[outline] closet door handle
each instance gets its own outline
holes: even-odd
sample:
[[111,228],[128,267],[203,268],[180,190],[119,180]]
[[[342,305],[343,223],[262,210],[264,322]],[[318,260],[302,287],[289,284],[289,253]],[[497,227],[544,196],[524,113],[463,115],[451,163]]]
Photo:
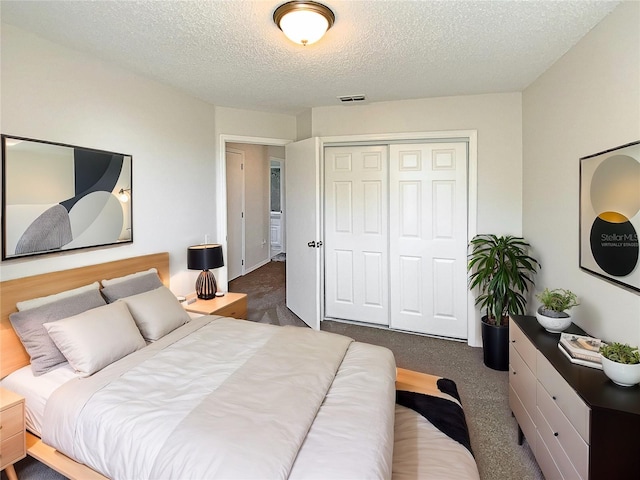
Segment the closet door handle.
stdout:
[[308,242],[308,247],[313,248],[317,247],[316,246],[316,242],[314,241]]

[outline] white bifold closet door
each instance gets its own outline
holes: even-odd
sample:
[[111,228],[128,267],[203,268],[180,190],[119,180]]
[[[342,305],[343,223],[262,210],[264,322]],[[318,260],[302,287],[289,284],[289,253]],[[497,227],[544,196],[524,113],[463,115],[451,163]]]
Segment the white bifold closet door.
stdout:
[[467,143],[456,143],[390,145],[390,202],[389,206],[390,226],[390,327],[398,329],[456,338],[467,339],[467,268]]
[[360,146],[356,147],[325,147],[325,315],[329,317],[389,325],[388,292],[388,146]]

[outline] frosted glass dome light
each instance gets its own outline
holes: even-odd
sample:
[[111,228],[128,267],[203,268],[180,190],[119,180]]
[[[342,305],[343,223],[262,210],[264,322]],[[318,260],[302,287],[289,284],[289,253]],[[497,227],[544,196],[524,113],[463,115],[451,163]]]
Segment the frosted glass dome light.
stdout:
[[311,1],[292,1],[279,6],[275,11],[273,17],[275,23],[283,32],[286,36],[294,42],[304,46],[315,43],[323,37],[326,32],[334,23],[335,17],[332,11],[327,7],[319,3]]

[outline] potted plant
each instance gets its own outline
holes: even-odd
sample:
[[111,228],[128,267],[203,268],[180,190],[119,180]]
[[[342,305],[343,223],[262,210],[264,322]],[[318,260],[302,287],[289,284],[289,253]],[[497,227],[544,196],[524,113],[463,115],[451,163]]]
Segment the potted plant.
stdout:
[[567,311],[573,307],[579,305],[577,297],[571,290],[557,289],[550,290],[547,287],[543,292],[535,296],[541,303],[536,313],[536,317],[541,326],[551,333],[559,333],[568,328],[571,323],[571,316]]
[[530,246],[523,238],[514,236],[498,236],[491,234],[482,234],[474,237],[470,242],[471,251],[468,257],[469,288],[478,292],[475,303],[485,314],[482,318],[482,331],[484,362],[490,368],[506,371],[508,367],[508,324],[509,314],[524,314],[527,300],[524,296],[530,285],[534,284],[532,277],[540,266],[539,261],[527,254]]
[[638,347],[634,347],[616,342],[600,346],[600,352],[602,356],[602,364],[604,373],[617,385],[628,387],[640,383],[640,354]]

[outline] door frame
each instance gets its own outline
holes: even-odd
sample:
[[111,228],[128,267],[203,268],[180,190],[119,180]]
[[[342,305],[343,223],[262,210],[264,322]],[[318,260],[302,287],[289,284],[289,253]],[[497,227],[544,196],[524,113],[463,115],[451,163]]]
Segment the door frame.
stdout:
[[[272,138],[225,134],[220,134],[218,148],[218,157],[216,173],[216,222],[217,242],[223,246],[224,255],[226,256],[227,252],[227,211],[226,158],[226,148],[227,143],[237,143],[252,144],[270,146],[284,146],[293,141],[290,139]],[[228,280],[227,265],[218,269],[216,277],[219,287],[222,291],[228,291]]]
[[[391,133],[332,136],[320,137],[322,157],[324,157],[324,146],[351,146],[370,143],[388,142],[392,143],[401,142],[425,142],[442,140],[447,141],[459,140],[468,142],[467,200],[468,204],[467,221],[467,244],[477,233],[477,201],[478,185],[477,130],[452,130],[448,131]],[[482,346],[480,324],[475,318],[479,318],[476,313],[475,298],[472,292],[467,289],[467,345],[475,347]],[[321,282],[321,298],[324,298],[324,282]],[[322,306],[322,318],[324,319],[324,306]],[[321,167],[325,159],[321,158]],[[324,255],[320,261],[324,262]],[[325,173],[321,170],[321,176]]]

